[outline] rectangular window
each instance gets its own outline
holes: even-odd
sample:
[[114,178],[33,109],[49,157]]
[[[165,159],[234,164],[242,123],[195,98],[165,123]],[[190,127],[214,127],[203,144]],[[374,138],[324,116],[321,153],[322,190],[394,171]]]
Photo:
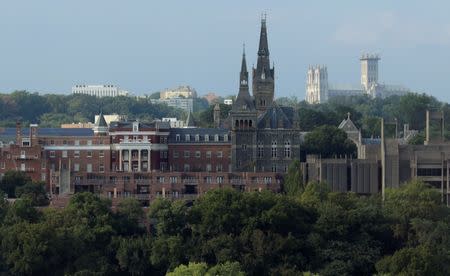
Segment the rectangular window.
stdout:
[[176,141],[179,142],[180,140],[180,135],[178,134],[176,134]]
[[206,170],[207,172],[211,172],[211,164],[207,164],[206,166]]
[[214,141],[217,142],[219,142],[219,136],[217,133],[214,137]]
[[100,164],[99,167],[99,172],[102,172],[100,173],[104,172],[104,164]]
[[190,141],[190,136],[191,135],[187,134],[185,136],[185,141],[188,142]]
[[5,169],[5,162],[2,162],[1,165],[1,169]]
[[74,158],[79,158],[80,156],[80,151],[74,151]]
[[212,182],[212,177],[211,176],[207,176],[205,177],[205,181],[207,184],[211,184]]
[[195,140],[196,142],[200,141],[200,137],[197,133],[195,136]]
[[190,152],[188,151],[184,151],[184,158],[189,158],[190,156]]
[[92,140],[87,140],[87,145],[92,145]]
[[158,176],[157,178],[157,182],[162,183],[164,183],[165,180],[163,176]]
[[223,169],[222,164],[218,164],[217,166],[216,164],[216,171],[218,172],[222,172]]
[[178,158],[179,156],[179,155],[178,151],[174,151],[173,154],[173,158]]
[[55,158],[55,151],[50,151],[50,158]]
[[170,176],[170,183],[172,184],[176,184],[177,182],[177,177],[176,176],[172,176],[171,178]]
[[87,164],[86,169],[87,172],[90,173],[92,172],[92,164]]
[[46,173],[41,173],[41,181],[46,181]]
[[211,157],[211,151],[207,151],[206,154],[206,158],[210,159]]
[[204,138],[205,142],[209,142],[209,134],[205,134]]
[[62,158],[67,158],[68,154],[66,150],[62,151]]
[[200,151],[196,151],[195,153],[195,157],[198,158],[202,157],[201,156],[201,155]]
[[87,151],[87,157],[90,158],[92,157],[92,151]]
[[104,157],[104,152],[105,151],[101,150],[99,152],[99,157],[102,158]]
[[225,134],[224,137],[224,142],[227,142],[228,140],[228,134]]
[[184,164],[184,172],[189,172],[190,170],[190,165],[188,164]]
[[75,140],[74,143],[75,146],[79,146],[80,145],[80,141],[79,140]]
[[80,170],[80,165],[77,163],[75,163],[74,166],[74,171],[77,172]]
[[222,151],[218,151],[217,154],[217,158],[222,158],[223,156],[223,152]]
[[42,162],[41,165],[41,169],[46,169],[46,162]]
[[224,179],[223,176],[217,176],[216,181],[218,184],[222,184]]

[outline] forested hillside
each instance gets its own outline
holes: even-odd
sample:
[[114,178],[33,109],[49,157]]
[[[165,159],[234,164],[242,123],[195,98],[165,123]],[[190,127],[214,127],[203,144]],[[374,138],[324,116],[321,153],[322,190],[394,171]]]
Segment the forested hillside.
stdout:
[[93,96],[85,95],[59,95],[53,94],[41,95],[24,91],[17,91],[10,94],[0,94],[0,126],[7,127],[14,127],[17,120],[22,120],[25,126],[29,123],[38,123],[42,127],[59,127],[61,123],[84,122],[92,122],[95,115],[103,111],[104,114],[117,114],[126,115],[131,119],[138,118],[142,120],[151,120],[155,118],[185,116],[184,112],[167,106],[163,104],[151,104],[150,99],[120,96],[121,97],[111,97],[97,98]]

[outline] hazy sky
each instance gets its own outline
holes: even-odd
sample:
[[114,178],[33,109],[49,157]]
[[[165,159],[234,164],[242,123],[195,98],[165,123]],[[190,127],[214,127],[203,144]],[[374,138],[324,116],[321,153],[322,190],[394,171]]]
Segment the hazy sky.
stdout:
[[78,83],[95,84],[112,83],[137,94],[148,93],[184,84],[193,86],[201,94],[211,91],[224,95],[237,93],[242,47],[242,42],[246,43],[247,60],[249,68],[256,60],[261,12],[267,12],[268,35],[271,58],[276,68],[276,97],[296,95],[303,100],[305,93],[305,76],[309,64],[326,64],[331,83],[359,84],[359,56],[365,52],[381,54],[379,80],[389,84],[401,84],[416,91],[429,93],[442,100],[450,101],[449,79],[450,75],[450,2],[446,1],[257,1],[181,1],[65,0],[0,1],[0,92],[10,92],[17,89],[45,92],[70,93],[71,85]]

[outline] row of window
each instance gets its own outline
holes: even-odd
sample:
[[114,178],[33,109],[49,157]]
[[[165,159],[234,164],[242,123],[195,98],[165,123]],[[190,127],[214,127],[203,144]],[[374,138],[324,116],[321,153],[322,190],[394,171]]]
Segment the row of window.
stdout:
[[[57,145],[62,143],[62,145],[73,145],[77,146],[82,145],[86,145],[90,146],[96,143],[92,140],[71,140],[65,140],[59,141],[51,140],[47,143],[49,143],[49,145]],[[99,141],[98,139],[98,144],[104,144],[104,142],[101,138]]]
[[[190,158],[191,154],[191,152],[189,151],[184,151],[184,158]],[[216,153],[216,157],[219,158],[223,158],[223,152],[221,151],[217,151]],[[212,151],[206,151],[206,155],[205,153],[206,158],[211,158],[212,156]],[[201,158],[201,151],[195,151],[195,158]],[[174,151],[173,154],[173,158],[179,158],[179,153],[178,151]]]
[[[220,141],[220,136],[217,134],[216,134],[212,137],[209,136],[211,135],[205,134],[203,137],[203,141],[207,142],[211,141],[218,142]],[[201,137],[199,134],[195,134],[193,138],[194,139],[193,141],[197,142],[201,141]],[[184,141],[189,142],[191,141],[191,136],[193,136],[189,134],[185,134],[185,138]],[[226,135],[223,135],[223,141],[226,142],[229,140],[228,134],[224,134]],[[181,141],[181,136],[180,134],[176,134],[176,140],[177,142]]]
[[[62,151],[61,150],[61,154],[62,158],[68,158],[68,151],[66,150]],[[80,156],[80,151],[76,150],[77,151],[73,151],[73,157],[75,158],[79,158]],[[50,158],[55,158],[56,156],[56,152],[54,151],[50,151],[49,154]],[[86,151],[86,157],[90,158],[93,156],[93,152],[91,151]],[[105,151],[101,150],[99,152],[99,158],[103,158],[104,156],[104,152]]]
[[[185,172],[196,171],[203,171],[203,169],[201,166],[195,165],[191,166],[190,164],[183,164],[183,166],[182,168],[178,167],[178,164],[174,164],[171,166],[173,171],[179,171],[181,170]],[[215,171],[218,172],[222,172],[223,170],[223,165],[221,164],[217,164],[215,167]],[[213,170],[213,168],[211,164],[206,164],[205,167],[205,171],[208,172],[212,172]]]

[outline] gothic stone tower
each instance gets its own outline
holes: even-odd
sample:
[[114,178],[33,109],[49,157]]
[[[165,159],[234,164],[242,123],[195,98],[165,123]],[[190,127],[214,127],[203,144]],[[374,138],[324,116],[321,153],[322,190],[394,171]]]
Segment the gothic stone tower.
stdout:
[[361,63],[361,84],[364,88],[366,91],[370,89],[373,84],[377,84],[378,82],[378,62],[380,59],[378,55],[364,54],[363,54],[360,59]]
[[256,151],[255,152],[256,136],[257,112],[249,92],[248,79],[248,75],[245,56],[245,51],[242,57],[242,62],[240,76],[239,92],[235,102],[233,104],[232,109],[230,114],[232,131],[231,130],[232,146],[232,161],[233,171],[253,171],[255,167]]
[[261,21],[261,28],[259,46],[257,64],[256,68],[253,68],[253,86],[252,86],[256,109],[258,112],[260,114],[266,111],[272,104],[274,97],[274,67],[270,68],[270,64],[268,44],[266,22],[266,17],[264,16]]

